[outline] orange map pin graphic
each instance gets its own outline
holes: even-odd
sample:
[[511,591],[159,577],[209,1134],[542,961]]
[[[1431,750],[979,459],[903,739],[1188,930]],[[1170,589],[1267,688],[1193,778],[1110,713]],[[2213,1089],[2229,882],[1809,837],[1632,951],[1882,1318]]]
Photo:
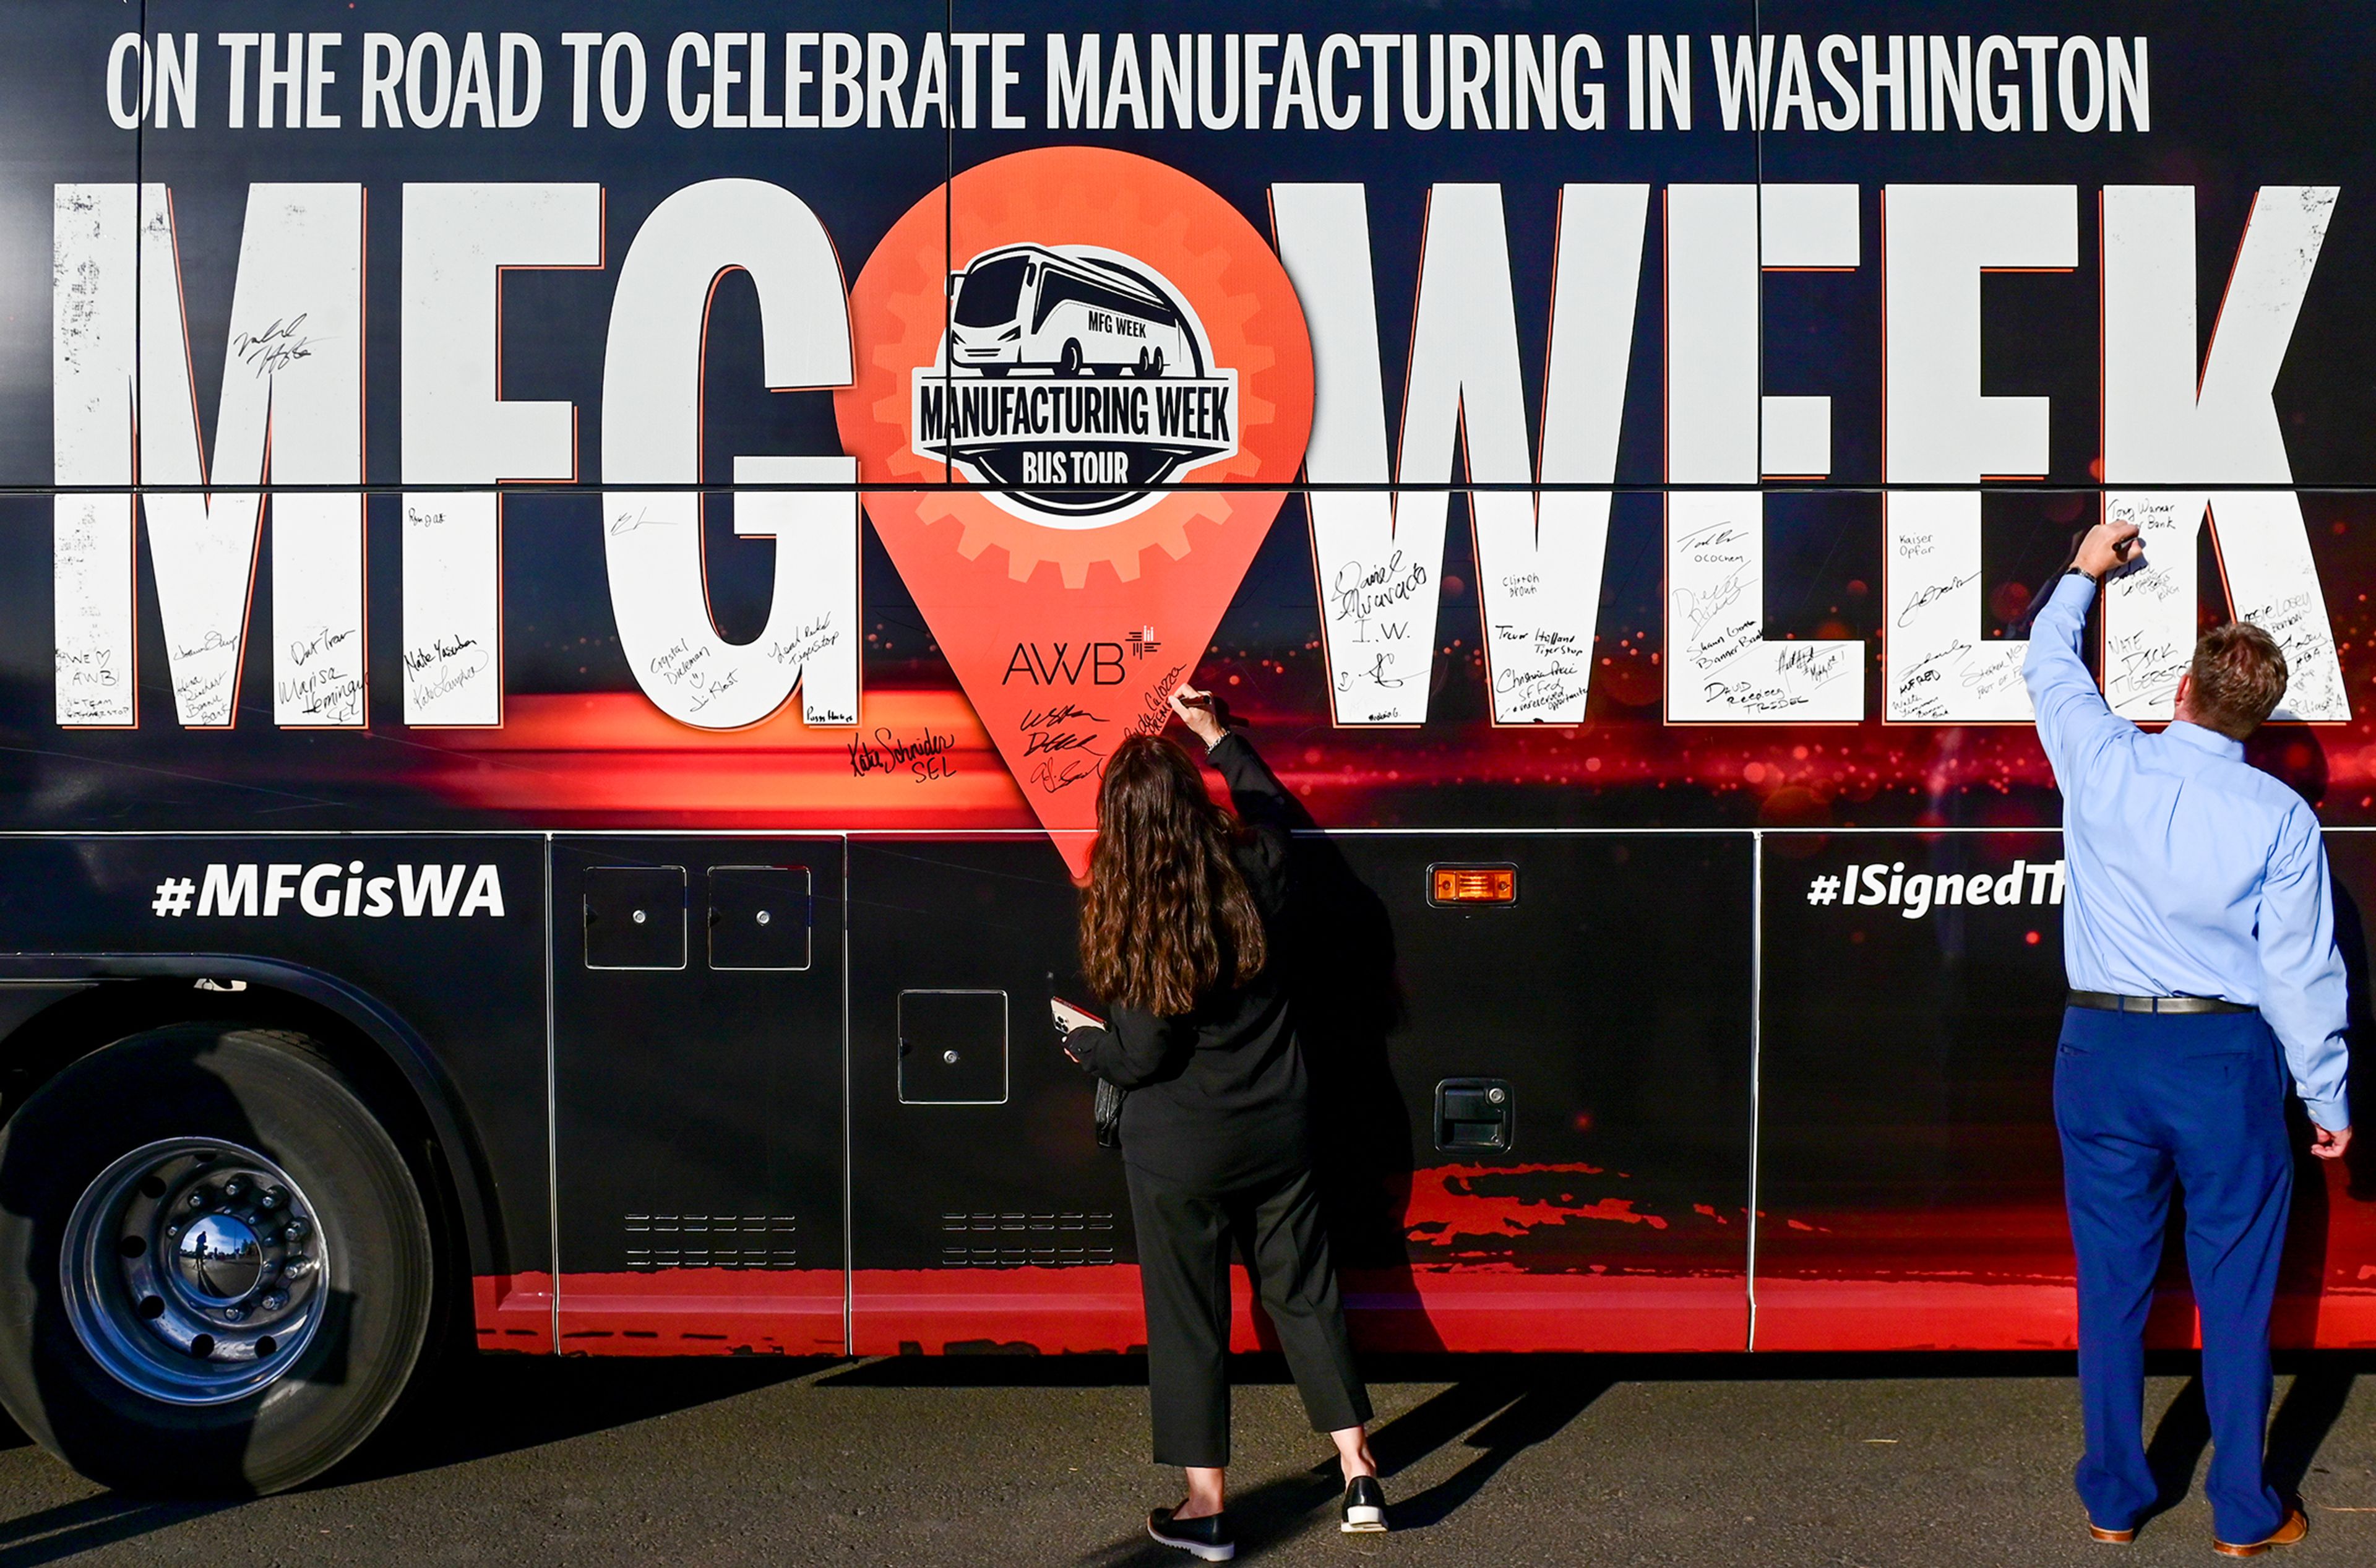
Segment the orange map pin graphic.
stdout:
[[1077,879],[1087,873],[1102,761],[1128,733],[1161,730],[1170,692],[1192,675],[1298,472],[1310,432],[1314,387],[1308,330],[1295,292],[1272,248],[1232,206],[1199,182],[1154,160],[1102,148],[1056,148],[1013,154],[969,170],[909,209],[872,255],[850,293],[859,376],[835,401],[839,432],[865,482],[930,486],[866,493],[866,512],[999,752]]

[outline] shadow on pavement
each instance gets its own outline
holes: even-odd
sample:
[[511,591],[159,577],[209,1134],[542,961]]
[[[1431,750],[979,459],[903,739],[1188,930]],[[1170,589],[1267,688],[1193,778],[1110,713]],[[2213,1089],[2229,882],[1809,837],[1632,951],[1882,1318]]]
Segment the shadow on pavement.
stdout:
[[[1465,1445],[1479,1455],[1451,1477],[1422,1492],[1390,1506],[1389,1521],[1396,1530],[1420,1529],[1437,1524],[1477,1494],[1497,1471],[1526,1448],[1552,1438],[1615,1382],[1605,1375],[1559,1378],[1503,1391],[1515,1396],[1467,1438]],[[1391,1465],[1389,1472],[1401,1467],[1407,1461]]]
[[[1520,1375],[1507,1366],[1456,1383],[1378,1428],[1371,1443],[1382,1474],[1391,1485],[1393,1479],[1462,1436],[1478,1455],[1443,1481],[1390,1505],[1389,1520],[1395,1531],[1420,1530],[1442,1521],[1477,1494],[1516,1454],[1558,1433],[1616,1380],[1568,1360],[1556,1372]],[[1257,1556],[1267,1547],[1298,1535],[1329,1512],[1342,1490],[1338,1468],[1332,1457],[1305,1471],[1232,1494],[1229,1509],[1241,1555]],[[1152,1568],[1182,1561],[1177,1552],[1145,1539],[1123,1539],[1084,1560],[1097,1568]]]
[[[900,1357],[838,1365],[832,1359],[736,1358],[636,1360],[465,1356],[445,1363],[376,1435],[316,1486],[334,1487],[427,1471],[593,1434],[818,1374],[816,1387],[1104,1387],[1144,1384],[1145,1358],[1123,1355]],[[1756,1356],[1375,1356],[1363,1360],[1372,1382],[1447,1385],[1376,1430],[1372,1444],[1388,1482],[1456,1443],[1472,1455],[1447,1478],[1392,1503],[1395,1528],[1422,1531],[1453,1516],[1525,1450],[1550,1440],[1617,1382],[2071,1378],[2069,1354],[1768,1355]],[[212,1514],[227,1504],[149,1502],[108,1492],[0,1522],[0,1568],[31,1568]],[[2371,1357],[2347,1353],[2289,1353],[2276,1359],[2293,1381],[2271,1424],[2268,1462],[2272,1482],[2287,1492],[2299,1486]],[[1230,1512],[1248,1556],[1325,1524],[1339,1490],[1334,1459],[1236,1493]],[[2195,1356],[2160,1353],[2147,1359],[2151,1374],[2191,1379],[2160,1417],[2148,1453],[2167,1504],[2184,1494],[2209,1443]],[[1142,1538],[1123,1538],[1084,1559],[1094,1568],[1154,1568],[1181,1559]],[[1284,1360],[1273,1355],[1232,1358],[1232,1380],[1241,1384],[1287,1384]],[[0,1449],[25,1445],[23,1434],[0,1420]]]
[[2163,1413],[2147,1443],[2146,1460],[2158,1490],[2157,1499],[2140,1520],[2147,1520],[2176,1506],[2186,1497],[2211,1438],[2203,1383],[2199,1374],[2192,1376]]
[[636,1360],[465,1355],[445,1360],[362,1446],[313,1486],[334,1487],[428,1470],[572,1439],[771,1387],[832,1364],[831,1359],[740,1357]]
[[[889,1357],[853,1364],[817,1380],[820,1387],[1099,1387],[1142,1385],[1146,1382],[1146,1361],[1144,1354],[1098,1353],[1047,1355],[1026,1351]],[[1283,1358],[1252,1357],[1232,1359],[1233,1381],[1245,1384],[1284,1380]]]
[[144,1501],[114,1493],[102,1493],[48,1508],[0,1524],[0,1568],[29,1568],[70,1558],[85,1551],[138,1538],[155,1531],[236,1505],[232,1503]]
[[[1399,1356],[1365,1358],[1364,1372],[1372,1383],[1450,1382],[1450,1386],[1377,1430],[1372,1443],[1383,1472],[1389,1479],[1464,1435],[1478,1455],[1443,1481],[1389,1506],[1395,1530],[1420,1530],[1442,1522],[1477,1495],[1519,1452],[1552,1438],[1611,1385],[1623,1381],[1872,1381],[1917,1378],[2073,1378],[2075,1358],[2068,1352],[1954,1353],[1768,1353],[1761,1355],[1595,1356]],[[2282,1492],[2296,1491],[2347,1400],[2366,1354],[2280,1352],[2276,1370],[2295,1379],[2274,1418],[2269,1441],[2268,1475]],[[1002,1385],[1123,1384],[1144,1378],[1144,1358],[1002,1358],[995,1372],[945,1360],[911,1358],[853,1368],[825,1381],[975,1384],[988,1375]],[[1243,1555],[1251,1556],[1307,1528],[1339,1494],[1336,1467],[1333,1460],[1233,1495],[1230,1509]],[[2190,1375],[2190,1381],[2164,1413],[2147,1451],[2168,1507],[2184,1495],[2209,1440],[2195,1354],[2156,1351],[2146,1359],[2149,1376]],[[1147,1540],[1125,1538],[1084,1558],[1085,1568],[1155,1568],[1184,1560]],[[1232,1359],[1234,1383],[1287,1382],[1277,1357]]]
[[[742,1358],[590,1361],[580,1358],[462,1357],[444,1360],[371,1439],[312,1487],[329,1488],[415,1473],[576,1438],[776,1385],[830,1364],[830,1360]],[[155,1501],[106,1491],[0,1522],[0,1568],[32,1568],[244,1504],[237,1502]],[[0,1416],[0,1450],[30,1442],[12,1422]]]
[[2270,1482],[2283,1496],[2299,1492],[2320,1448],[2347,1402],[2358,1375],[2352,1362],[2322,1359],[2303,1365],[2272,1420],[2265,1469]]
[[[135,1538],[156,1530],[237,1505],[230,1503],[147,1500],[107,1491],[0,1521],[0,1568],[30,1568],[70,1558],[82,1552]],[[6,1413],[0,1413],[0,1451],[31,1446],[31,1441]]]
[[[2268,1434],[2264,1472],[2270,1485],[2285,1497],[2298,1494],[2322,1444],[2347,1402],[2356,1381],[2358,1358],[2320,1356],[2300,1359],[2292,1384],[2274,1414]],[[2168,1511],[2187,1497],[2212,1438],[2200,1373],[2191,1378],[2160,1417],[2147,1447],[2147,1460],[2158,1488],[2159,1496],[2146,1518]]]

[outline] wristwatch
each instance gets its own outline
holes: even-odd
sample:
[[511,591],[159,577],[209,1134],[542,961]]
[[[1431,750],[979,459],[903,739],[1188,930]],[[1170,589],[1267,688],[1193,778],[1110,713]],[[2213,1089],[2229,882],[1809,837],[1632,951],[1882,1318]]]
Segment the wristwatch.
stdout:
[[2086,572],[2080,566],[2074,564],[2066,569],[2064,576],[2077,576],[2100,588],[2102,579],[2095,575]]

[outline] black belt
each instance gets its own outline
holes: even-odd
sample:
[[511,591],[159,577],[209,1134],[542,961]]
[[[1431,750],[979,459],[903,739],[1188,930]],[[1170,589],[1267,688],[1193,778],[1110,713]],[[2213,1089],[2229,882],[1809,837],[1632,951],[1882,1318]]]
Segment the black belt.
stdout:
[[2068,994],[2069,1005],[2094,1010],[2125,1013],[2160,1015],[2238,1014],[2255,1012],[2256,1008],[2216,998],[2187,996],[2132,996],[2073,989]]

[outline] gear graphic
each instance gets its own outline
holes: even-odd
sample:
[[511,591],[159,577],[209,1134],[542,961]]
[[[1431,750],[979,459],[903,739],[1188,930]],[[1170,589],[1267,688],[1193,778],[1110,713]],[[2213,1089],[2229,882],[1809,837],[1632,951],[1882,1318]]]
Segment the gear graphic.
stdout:
[[[1300,467],[1313,407],[1310,353],[1300,305],[1271,249],[1234,209],[1204,185],[1160,163],[1111,149],[1067,147],[1015,154],[969,170],[909,210],[869,259],[852,293],[852,315],[861,333],[861,378],[836,397],[844,442],[869,484],[918,481],[931,490],[870,492],[866,505],[878,517],[903,512],[929,529],[950,529],[957,553],[970,562],[993,546],[1004,552],[1010,579],[1023,582],[1051,562],[1067,588],[1082,588],[1099,562],[1126,582],[1138,579],[1143,552],[1152,545],[1176,561],[1190,553],[1192,521],[1224,528],[1243,505],[1218,483],[1288,485]],[[1054,527],[1031,520],[1024,500],[965,483],[909,444],[910,381],[916,369],[940,363],[951,260],[1016,243],[1093,245],[1155,263],[1192,305],[1218,362],[1239,371],[1239,451],[1195,469],[1192,481],[1157,493],[1145,507],[1098,527]],[[1276,496],[1260,498],[1264,519],[1276,511]]]
[[964,559],[974,560],[993,544],[1005,552],[1010,578],[1026,582],[1043,563],[1055,563],[1067,588],[1086,587],[1090,566],[1103,561],[1125,583],[1138,578],[1142,551],[1158,544],[1172,560],[1183,558],[1191,549],[1186,523],[1194,518],[1226,526],[1232,512],[1227,493],[1170,494],[1144,513],[1091,529],[1053,529],[1017,516],[990,494],[956,492],[918,496],[915,515],[928,526],[955,521],[962,530],[956,549]]

